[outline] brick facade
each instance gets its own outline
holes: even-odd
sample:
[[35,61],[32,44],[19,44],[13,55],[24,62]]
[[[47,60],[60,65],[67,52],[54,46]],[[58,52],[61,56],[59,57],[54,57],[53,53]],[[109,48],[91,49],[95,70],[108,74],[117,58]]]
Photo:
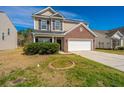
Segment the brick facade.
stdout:
[[[64,51],[67,52],[68,50],[68,40],[69,38],[78,39],[82,39],[89,40],[89,39],[93,40],[93,49],[92,50],[96,49],[95,48],[95,36],[84,27],[82,26],[84,25],[79,25],[79,26],[71,31],[65,35],[64,40]],[[80,31],[80,27],[84,28],[82,29],[84,30]]]

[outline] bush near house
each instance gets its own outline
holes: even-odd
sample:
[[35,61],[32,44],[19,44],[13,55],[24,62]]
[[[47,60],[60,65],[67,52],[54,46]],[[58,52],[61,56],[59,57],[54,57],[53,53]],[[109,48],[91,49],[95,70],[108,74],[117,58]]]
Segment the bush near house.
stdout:
[[59,47],[60,47],[58,43],[32,43],[27,45],[26,45],[23,50],[24,50],[24,53],[28,55],[41,54],[53,54],[58,52],[59,51]]
[[119,47],[116,49],[120,50],[124,50],[124,47]]

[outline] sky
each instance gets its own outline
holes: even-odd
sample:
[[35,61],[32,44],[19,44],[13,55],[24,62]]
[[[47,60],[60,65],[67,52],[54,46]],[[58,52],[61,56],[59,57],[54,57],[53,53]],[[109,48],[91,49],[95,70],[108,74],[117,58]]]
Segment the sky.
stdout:
[[[66,18],[79,20],[84,21],[86,21],[89,25],[89,27],[93,30],[109,30],[120,27],[124,26],[124,7],[122,6],[54,6],[52,8],[59,12],[63,14]],[[6,12],[9,17],[14,24],[18,30],[29,28],[33,28],[33,21],[32,17],[31,17],[33,13],[37,12],[44,8],[47,8],[44,6],[45,7],[35,6],[0,6],[0,11],[2,11]]]

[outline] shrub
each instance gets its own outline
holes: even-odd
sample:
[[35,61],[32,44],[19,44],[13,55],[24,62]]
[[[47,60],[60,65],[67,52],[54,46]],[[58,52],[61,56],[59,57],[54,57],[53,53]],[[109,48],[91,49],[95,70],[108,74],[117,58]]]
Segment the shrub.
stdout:
[[25,45],[24,49],[23,50],[25,54],[29,55],[33,55],[38,53],[39,51],[39,47],[37,47],[41,44],[37,43],[30,43],[32,44]]
[[28,55],[41,54],[53,54],[59,51],[59,44],[57,43],[32,43],[27,45],[26,45],[23,50],[24,50],[24,53]]
[[116,49],[120,50],[124,50],[124,47],[119,47]]

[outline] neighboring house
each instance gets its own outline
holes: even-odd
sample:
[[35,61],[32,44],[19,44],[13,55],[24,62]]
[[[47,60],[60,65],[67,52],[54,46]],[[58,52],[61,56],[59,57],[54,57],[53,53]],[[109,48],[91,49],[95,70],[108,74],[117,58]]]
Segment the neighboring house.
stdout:
[[56,42],[60,44],[60,50],[67,52],[68,51],[73,51],[90,50],[94,50],[95,46],[95,40],[96,34],[88,27],[87,23],[83,22],[81,22],[73,20],[69,20],[64,17],[61,13],[57,12],[53,9],[50,7],[48,7],[32,15],[34,20],[34,24],[33,41],[36,42]]
[[17,48],[17,31],[13,24],[12,23],[9,18],[4,12],[0,11],[0,50],[11,49]]
[[96,43],[96,48],[104,48],[109,49],[116,48],[122,46],[124,46],[124,30],[119,31],[121,30],[117,29],[114,29],[116,30],[102,31],[93,31],[97,34]]

